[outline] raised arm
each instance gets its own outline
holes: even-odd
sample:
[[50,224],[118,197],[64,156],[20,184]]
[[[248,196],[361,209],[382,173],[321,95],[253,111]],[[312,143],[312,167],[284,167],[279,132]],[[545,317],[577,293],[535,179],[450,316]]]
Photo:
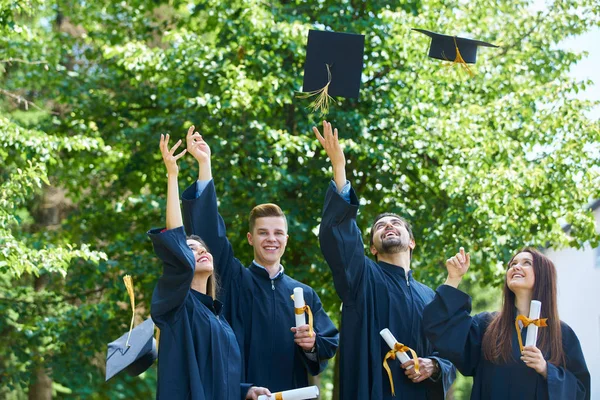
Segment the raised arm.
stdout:
[[167,189],[166,229],[172,229],[178,227],[183,226],[183,221],[179,201],[178,175],[179,169],[176,161],[185,154],[187,150],[181,151],[178,155],[174,155],[175,150],[181,145],[181,139],[169,150],[168,143],[170,138],[169,134],[163,135],[161,133],[160,148],[165,166],[167,170],[167,178],[168,182]]
[[425,333],[428,339],[443,358],[447,359],[457,366],[463,375],[472,376],[475,372],[480,359],[482,338],[492,315],[486,313],[471,317],[471,297],[456,288],[467,271],[470,265],[470,255],[465,253],[462,247],[460,252],[446,261],[446,267],[448,271],[448,277],[445,284],[439,287],[433,301],[426,306],[423,312],[423,321]]
[[323,136],[315,126],[313,130],[317,138],[325,150],[332,163],[334,174],[334,182],[330,186],[326,194],[319,232],[320,247],[325,259],[332,271],[336,291],[344,303],[348,305],[354,300],[365,270],[366,257],[365,257],[361,231],[356,224],[356,217],[358,210],[358,200],[352,188],[346,195],[350,198],[342,197],[343,190],[346,185],[345,157],[338,139],[337,129],[333,131],[329,122],[323,121]]
[[214,265],[223,289],[222,296],[226,298],[230,283],[237,277],[241,276],[241,272],[244,267],[234,256],[232,247],[226,235],[226,226],[218,211],[217,197],[212,177],[211,158],[211,150],[208,144],[198,132],[194,132],[195,127],[191,126],[187,133],[186,140],[188,152],[197,160],[199,169],[198,180],[184,191],[182,197],[184,225],[187,233],[200,236],[208,246],[214,259]]
[[336,185],[338,193],[340,193],[346,184],[346,176],[345,165],[346,163],[345,156],[339,141],[337,127],[333,131],[331,125],[328,121],[323,121],[323,135],[320,134],[319,130],[315,127],[313,127],[313,131],[321,145],[322,145],[331,161],[333,172],[334,181]]
[[169,134],[160,136],[160,149],[167,172],[167,191],[166,230],[155,229],[148,232],[153,244],[156,255],[163,261],[163,273],[156,285],[152,298],[151,311],[153,318],[159,317],[171,311],[179,308],[182,304],[189,291],[194,272],[195,262],[192,252],[187,245],[183,226],[181,210],[179,205],[178,172],[177,160],[185,154],[185,149],[177,155],[173,154],[180,144],[181,140],[176,143],[170,150],[168,146]]

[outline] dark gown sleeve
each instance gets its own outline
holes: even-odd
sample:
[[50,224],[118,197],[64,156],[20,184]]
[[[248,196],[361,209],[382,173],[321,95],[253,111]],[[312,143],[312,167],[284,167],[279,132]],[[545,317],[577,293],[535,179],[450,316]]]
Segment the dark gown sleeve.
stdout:
[[254,385],[250,383],[242,383],[241,382],[240,387],[241,400],[245,400],[246,399],[246,395],[249,389]]
[[440,376],[435,380],[429,380],[428,398],[432,399],[437,398],[444,399],[450,388],[456,378],[456,370],[453,364],[448,359],[441,358],[440,354],[437,351],[427,356],[427,358],[434,359],[438,362],[440,369]]
[[423,312],[423,321],[425,333],[428,339],[441,356],[453,363],[464,376],[473,376],[480,361],[482,339],[492,314],[486,313],[479,314],[473,317],[471,315],[471,298],[462,291],[447,285],[442,285],[437,290],[433,301],[426,306]]
[[196,181],[182,193],[183,216],[185,229],[188,234],[194,234],[200,236],[208,247],[210,252],[213,257],[215,269],[221,285],[223,289],[227,290],[232,281],[240,277],[243,269],[245,268],[241,262],[235,258],[231,244],[227,238],[225,224],[218,211],[216,192],[212,179],[197,198],[196,187]]
[[326,313],[317,294],[312,289],[310,290],[311,296],[307,300],[313,314],[314,321],[313,323],[316,336],[315,346],[316,346],[317,361],[313,361],[307,358],[301,348],[300,350],[303,354],[302,359],[308,371],[314,376],[322,372],[327,366],[328,360],[334,356],[338,347],[339,337],[338,331]]
[[568,399],[579,400],[589,400],[591,397],[591,379],[578,338],[572,329],[566,323],[561,323],[563,348],[566,356],[566,363],[565,367],[547,363],[547,387],[550,400]]
[[332,271],[334,285],[339,296],[344,303],[348,305],[352,304],[355,299],[357,291],[363,277],[365,266],[365,255],[361,232],[356,223],[356,217],[358,209],[358,199],[353,188],[350,192],[350,204],[337,193],[332,182],[328,188],[325,199],[319,234],[320,247],[324,257]]
[[151,310],[151,316],[158,317],[172,311],[176,311],[181,308],[185,299],[189,292],[194,273],[195,265],[195,260],[192,252],[187,245],[185,233],[183,227],[180,227],[168,230],[154,229],[147,233],[152,241],[155,253],[161,260],[163,264],[163,274],[159,279],[152,295]]

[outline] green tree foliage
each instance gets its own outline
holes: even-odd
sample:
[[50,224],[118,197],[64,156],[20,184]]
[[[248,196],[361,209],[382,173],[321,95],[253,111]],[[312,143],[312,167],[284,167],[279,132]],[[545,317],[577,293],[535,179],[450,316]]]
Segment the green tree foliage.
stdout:
[[[593,217],[585,208],[591,198],[599,198],[600,127],[585,114],[594,105],[576,98],[589,83],[571,80],[567,72],[583,55],[556,49],[559,42],[599,24],[600,8],[595,0],[556,0],[547,12],[530,12],[529,1],[500,0],[458,1],[361,1],[159,1],[60,0],[20,2],[3,0],[2,5],[2,89],[0,229],[2,233],[0,327],[4,340],[0,348],[1,386],[26,390],[35,367],[47,368],[59,394],[95,398],[134,398],[153,394],[154,370],[138,378],[118,377],[107,384],[103,382],[104,345],[128,329],[129,312],[121,279],[126,272],[134,276],[139,316],[148,316],[149,299],[160,270],[144,232],[163,223],[166,180],[157,145],[160,132],[182,137],[193,122],[212,147],[215,182],[232,243],[239,258],[249,263],[253,254],[245,239],[248,211],[260,202],[276,202],[288,213],[291,239],[283,261],[289,274],[317,288],[333,320],[338,321],[339,303],[316,239],[324,191],[332,175],[310,129],[320,118],[307,112],[308,101],[295,96],[301,87],[306,38],[309,28],[366,34],[365,68],[360,100],[340,100],[328,116],[345,140],[349,178],[363,202],[358,222],[367,233],[372,218],[381,211],[396,211],[412,220],[417,241],[414,263],[419,278],[434,286],[444,276],[443,261],[462,244],[474,255],[471,278],[484,288],[498,287],[508,256],[523,245],[580,246],[587,241],[597,242]],[[501,45],[501,49],[481,49],[473,78],[426,56],[429,39],[410,30],[415,27],[474,37]],[[37,214],[48,187],[62,191],[64,198],[60,223],[52,229],[42,229]],[[198,171],[189,158],[181,164],[181,184],[190,184]],[[36,291],[37,275],[47,277],[43,289]],[[560,222],[572,224],[570,237],[562,231]]]

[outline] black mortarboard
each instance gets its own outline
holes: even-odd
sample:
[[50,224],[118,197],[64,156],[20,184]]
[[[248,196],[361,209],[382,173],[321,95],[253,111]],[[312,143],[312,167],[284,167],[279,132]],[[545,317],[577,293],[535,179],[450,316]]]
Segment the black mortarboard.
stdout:
[[108,348],[106,362],[106,375],[105,380],[107,381],[115,375],[124,370],[131,376],[136,376],[147,370],[151,366],[158,356],[158,347],[157,340],[154,339],[154,324],[151,318],[149,318],[134,328],[133,327],[135,316],[135,301],[133,283],[131,276],[125,275],[123,279],[130,299],[132,311],[132,317],[129,331],[114,341],[108,344]]
[[348,98],[358,98],[360,88],[363,65],[364,43],[364,35],[323,31],[309,30],[306,57],[304,69],[303,91],[307,97],[317,95],[316,99],[311,106],[315,111],[320,108],[325,115],[327,111],[330,96],[336,96]]
[[151,366],[158,356],[156,341],[154,338],[154,323],[150,317],[142,323],[138,325],[129,332],[126,333],[116,340],[108,344],[106,364],[106,382],[115,375],[124,370],[131,376],[136,376],[147,370]]
[[493,44],[481,41],[453,36],[445,35],[425,30],[413,28],[414,30],[424,34],[432,38],[428,56],[432,58],[459,63],[461,64],[471,73],[470,69],[465,64],[476,64],[476,59],[478,46],[493,47],[500,47]]

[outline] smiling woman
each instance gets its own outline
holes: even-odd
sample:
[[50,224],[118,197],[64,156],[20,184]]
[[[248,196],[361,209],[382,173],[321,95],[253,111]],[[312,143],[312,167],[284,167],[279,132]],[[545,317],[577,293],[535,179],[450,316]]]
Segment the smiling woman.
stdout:
[[[461,247],[460,252],[446,262],[448,277],[445,284],[438,288],[435,298],[424,310],[423,317],[426,335],[442,355],[451,360],[463,375],[475,377],[471,399],[504,399],[519,398],[552,399],[590,399],[590,377],[577,336],[570,327],[559,319],[556,292],[556,270],[552,261],[535,249],[525,247],[509,261],[504,284],[502,309],[495,313],[482,313],[471,317],[471,298],[457,288],[470,265],[470,257]],[[539,339],[536,345],[520,348],[520,343],[528,328],[517,331],[515,327],[516,316],[528,316],[531,300],[541,301],[541,316],[547,319],[547,328],[540,329]]]
[[181,141],[168,149],[169,134],[164,138],[161,134],[160,148],[168,175],[166,229],[155,229],[148,232],[153,244],[156,255],[161,259],[163,265],[162,274],[158,280],[152,297],[151,310],[152,319],[161,330],[159,351],[157,399],[182,398],[196,400],[217,399],[224,400],[256,399],[259,394],[270,394],[269,390],[241,383],[242,375],[242,363],[240,350],[234,333],[225,319],[220,317],[222,305],[215,297],[217,287],[212,255],[203,240],[198,236],[185,236],[179,200],[177,161],[186,151],[173,155]]

